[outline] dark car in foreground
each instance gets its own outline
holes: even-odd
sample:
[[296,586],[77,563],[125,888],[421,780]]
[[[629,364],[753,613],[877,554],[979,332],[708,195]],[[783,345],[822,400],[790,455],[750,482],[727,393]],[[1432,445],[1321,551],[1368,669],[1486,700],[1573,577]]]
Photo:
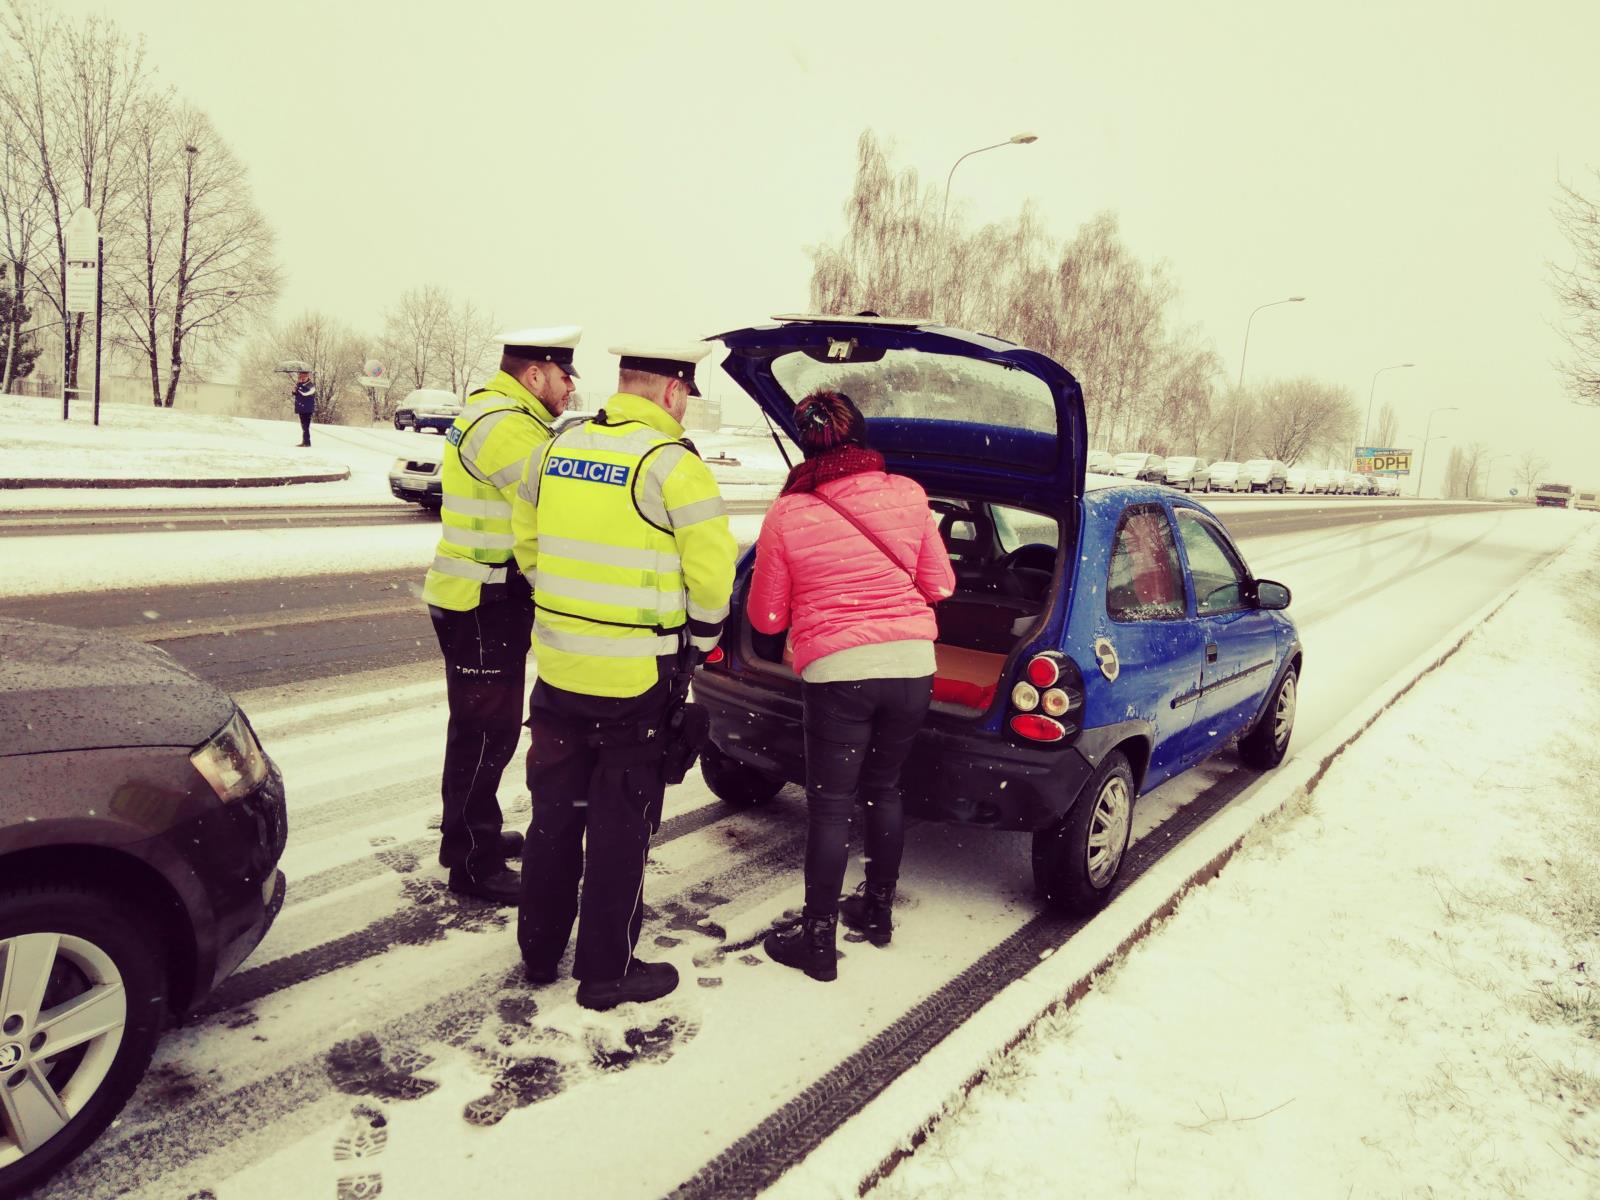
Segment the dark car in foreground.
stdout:
[[157,649],[85,630],[0,618],[0,1196],[19,1195],[76,1156],[114,1119],[145,1072],[164,1024],[194,1009],[260,942],[282,904],[285,880],[276,865],[286,842],[286,814],[282,778],[233,700]]
[[[866,416],[869,440],[895,471],[923,484],[957,573],[957,591],[935,608],[939,630],[933,707],[902,777],[908,813],[925,818],[1032,834],[1035,883],[1046,902],[1067,912],[1092,912],[1109,900],[1129,840],[1135,798],[1234,743],[1247,764],[1266,769],[1282,761],[1292,732],[1302,653],[1283,585],[1254,577],[1226,530],[1204,506],[1168,487],[1085,475],[1085,418],[1081,391],[1071,374],[1046,356],[991,337],[912,323],[818,317],[726,333],[727,370],[791,439],[794,403],[819,387],[850,394]],[[782,649],[753,633],[743,615],[755,552],[748,551],[739,565],[728,632],[694,682],[695,699],[709,710],[712,737],[701,768],[712,791],[731,804],[758,804],[804,776],[800,683]]]

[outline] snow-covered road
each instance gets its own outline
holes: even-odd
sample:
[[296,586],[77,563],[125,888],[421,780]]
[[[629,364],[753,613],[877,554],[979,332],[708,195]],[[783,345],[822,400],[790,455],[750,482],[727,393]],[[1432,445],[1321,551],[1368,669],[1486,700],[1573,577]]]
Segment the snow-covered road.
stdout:
[[[525,1193],[531,1171],[547,1195],[658,1196],[690,1181],[685,1195],[748,1194],[844,1120],[893,1062],[881,1049],[905,1031],[926,1037],[1022,970],[1017,951],[1038,954],[1069,931],[1036,919],[1025,837],[922,824],[909,834],[903,877],[907,908],[891,954],[847,942],[838,983],[823,987],[769,964],[750,943],[798,900],[804,807],[794,787],[762,810],[728,813],[695,776],[671,791],[646,886],[645,955],[675,961],[685,982],[666,1002],[600,1015],[577,1009],[570,979],[535,991],[522,984],[509,914],[451,897],[432,856],[444,714],[441,683],[419,671],[240,696],[285,774],[291,809],[288,903],[270,936],[197,1021],[164,1041],[153,1072],[117,1125],[44,1194],[50,1197],[181,1196],[206,1190],[231,1198],[336,1195],[340,1182],[380,1176],[385,1197]],[[1252,540],[1244,545],[1255,573],[1290,584],[1307,655],[1296,743],[1303,747],[1439,637],[1556,550],[1577,528],[1561,514],[1497,511]],[[1143,839],[1192,805],[1215,808],[1255,784],[1226,756],[1140,800],[1135,836]],[[515,763],[501,790],[508,813],[526,816],[527,794]],[[793,1101],[809,1096],[797,1138]]]

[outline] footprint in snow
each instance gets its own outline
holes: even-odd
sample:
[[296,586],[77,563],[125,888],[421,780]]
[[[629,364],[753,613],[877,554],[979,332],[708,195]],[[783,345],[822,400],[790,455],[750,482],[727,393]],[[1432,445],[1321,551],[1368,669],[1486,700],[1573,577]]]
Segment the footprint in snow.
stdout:
[[366,1167],[386,1149],[388,1134],[386,1117],[380,1106],[357,1104],[339,1129],[333,1146],[333,1160],[347,1171],[337,1181],[336,1200],[371,1200],[382,1193],[382,1172],[361,1169]]

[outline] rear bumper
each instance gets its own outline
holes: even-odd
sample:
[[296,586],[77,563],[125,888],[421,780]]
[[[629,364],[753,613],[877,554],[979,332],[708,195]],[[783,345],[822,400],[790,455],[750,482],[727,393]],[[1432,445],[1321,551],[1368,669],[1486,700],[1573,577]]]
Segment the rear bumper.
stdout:
[[[922,730],[901,776],[907,814],[924,819],[1010,830],[1039,830],[1053,825],[1072,806],[1093,768],[1074,747],[1018,745],[995,733],[953,726],[936,716]],[[720,670],[700,670],[694,682],[694,700],[709,711],[712,741],[723,754],[768,775],[798,782],[805,781],[802,704],[799,695],[749,683]]]
[[406,475],[390,475],[389,480],[391,492],[395,497],[412,502],[424,502],[428,500],[442,500],[442,482],[437,479]]

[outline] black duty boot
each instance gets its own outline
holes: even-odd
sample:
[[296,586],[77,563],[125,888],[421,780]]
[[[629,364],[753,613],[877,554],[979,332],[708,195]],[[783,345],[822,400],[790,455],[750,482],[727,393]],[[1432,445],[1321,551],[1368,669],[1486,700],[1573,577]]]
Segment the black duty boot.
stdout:
[[627,973],[620,980],[604,981],[585,980],[579,983],[576,995],[578,1004],[587,1009],[604,1011],[625,1003],[651,1001],[667,995],[677,987],[679,977],[676,968],[669,963],[647,963],[635,958],[630,961]]
[[852,896],[842,900],[840,904],[840,920],[846,927],[861,933],[875,946],[887,946],[891,941],[893,925],[891,912],[896,888],[894,882],[886,885],[863,882]]
[[516,872],[504,868],[475,878],[466,868],[452,868],[449,873],[448,887],[451,892],[505,906],[519,904],[521,896],[521,879]]
[[803,971],[811,978],[821,981],[834,981],[837,977],[836,930],[838,917],[831,915],[824,917],[803,916],[800,925],[787,931],[775,931],[764,940],[763,949],[772,960]]
[[502,830],[499,838],[501,853],[501,857],[507,860],[520,858],[524,847],[524,836],[521,832],[514,830]]

